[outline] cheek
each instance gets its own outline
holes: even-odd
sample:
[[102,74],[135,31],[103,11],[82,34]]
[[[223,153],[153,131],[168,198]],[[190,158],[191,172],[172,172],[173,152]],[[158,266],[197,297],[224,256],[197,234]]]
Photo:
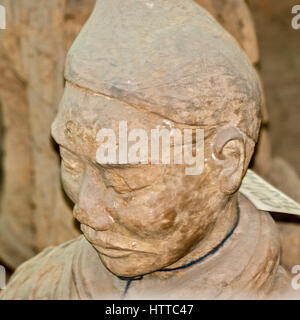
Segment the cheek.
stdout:
[[135,198],[128,202],[126,206],[117,209],[117,219],[119,223],[132,232],[142,237],[160,237],[172,233],[176,228],[178,212],[178,206],[176,201],[168,201],[166,195],[162,196],[159,194],[147,194]]
[[61,167],[61,174],[62,184],[65,191],[67,195],[72,201],[72,202],[77,203],[78,201],[80,188],[82,180],[83,175],[83,171],[82,173],[77,173],[75,174],[72,172],[65,166],[63,161],[62,160]]

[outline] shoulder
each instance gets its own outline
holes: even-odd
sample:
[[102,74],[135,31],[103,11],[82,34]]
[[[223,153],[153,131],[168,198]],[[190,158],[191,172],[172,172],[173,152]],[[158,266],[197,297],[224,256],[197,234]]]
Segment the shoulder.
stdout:
[[0,296],[0,300],[19,299],[25,300],[32,299],[53,299],[57,292],[61,288],[69,287],[70,293],[72,296],[72,283],[71,279],[72,269],[72,261],[85,243],[83,236],[80,237],[62,244],[56,247],[51,247],[44,250],[38,255],[24,263],[16,270],[8,284],[7,288],[2,293]]

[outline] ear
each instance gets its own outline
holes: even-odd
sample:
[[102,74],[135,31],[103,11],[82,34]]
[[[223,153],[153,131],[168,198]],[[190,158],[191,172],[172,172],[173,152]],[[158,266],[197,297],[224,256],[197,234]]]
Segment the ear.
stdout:
[[246,168],[245,159],[245,141],[243,135],[237,128],[229,126],[231,127],[224,127],[219,130],[213,142],[213,158],[216,164],[220,169],[219,179],[220,189],[224,194],[232,194],[237,191],[240,185]]

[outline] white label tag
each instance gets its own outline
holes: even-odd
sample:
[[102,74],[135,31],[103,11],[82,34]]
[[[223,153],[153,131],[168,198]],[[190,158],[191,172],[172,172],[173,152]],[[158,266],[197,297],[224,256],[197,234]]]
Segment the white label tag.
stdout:
[[239,191],[253,203],[258,210],[285,213],[289,214],[300,215],[300,204],[295,201],[277,189],[267,182],[262,178],[252,171],[249,168],[243,180]]

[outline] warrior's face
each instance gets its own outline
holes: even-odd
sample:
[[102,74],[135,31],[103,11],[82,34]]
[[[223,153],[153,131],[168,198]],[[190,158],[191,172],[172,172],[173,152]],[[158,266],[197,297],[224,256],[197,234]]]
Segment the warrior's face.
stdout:
[[217,218],[213,211],[224,201],[216,182],[216,173],[211,165],[209,140],[205,140],[205,150],[207,157],[203,172],[199,175],[190,176],[186,174],[184,165],[141,164],[133,165],[120,164],[112,165],[96,163],[96,153],[100,144],[97,140],[97,133],[102,127],[116,130],[120,119],[127,121],[129,130],[133,128],[151,129],[163,124],[163,118],[145,113],[123,103],[87,91],[67,83],[57,118],[53,124],[52,133],[54,138],[60,146],[62,161],[62,179],[65,190],[74,203],[74,216],[80,223],[85,236],[98,252],[101,259],[108,269],[117,275],[134,276],[152,272],[172,264],[192,250],[212,227]]

